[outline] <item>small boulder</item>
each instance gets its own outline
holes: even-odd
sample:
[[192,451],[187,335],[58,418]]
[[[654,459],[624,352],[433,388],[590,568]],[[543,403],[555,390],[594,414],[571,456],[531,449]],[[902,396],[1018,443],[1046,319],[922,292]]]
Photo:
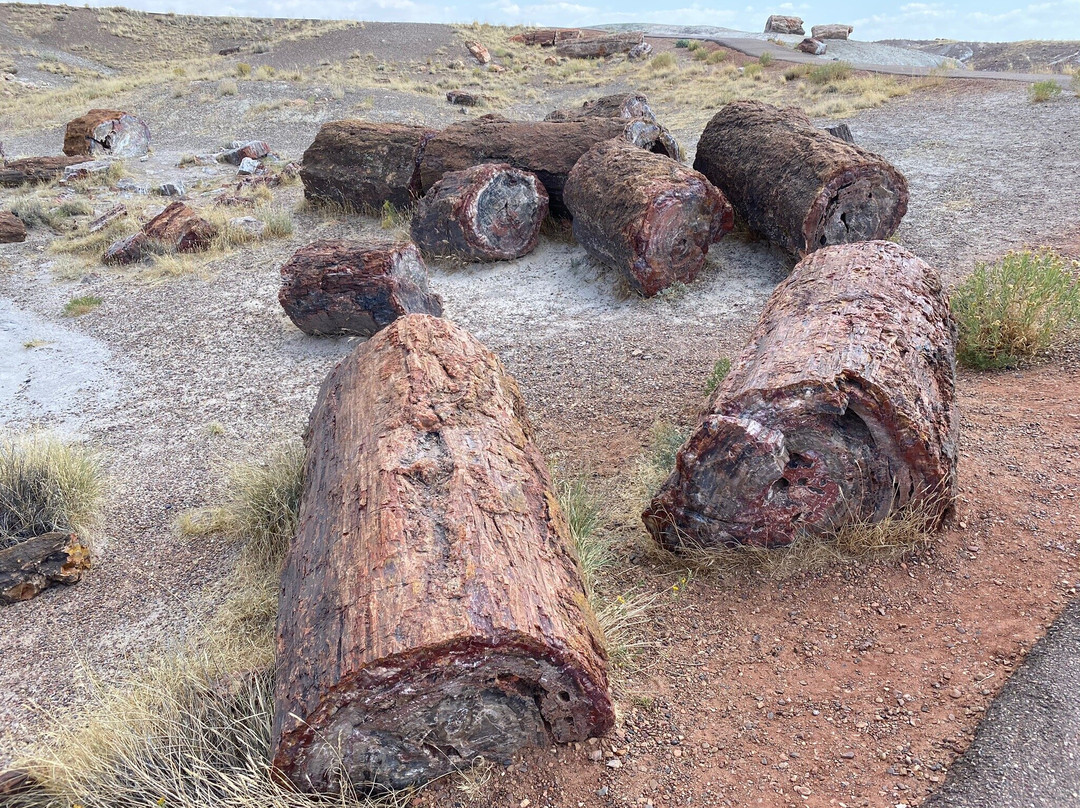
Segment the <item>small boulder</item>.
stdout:
[[16,243],[25,241],[27,234],[25,224],[16,216],[12,213],[7,211],[0,211],[0,243]]
[[767,20],[764,30],[765,33],[771,33],[789,35],[804,35],[804,21],[800,18],[796,16],[780,15],[771,15]]
[[95,175],[107,173],[111,166],[111,162],[104,160],[97,160],[78,163],[64,167],[63,182],[82,179]]
[[140,157],[149,153],[150,135],[148,127],[142,120],[126,112],[117,110],[93,109],[83,116],[67,123],[63,151],[68,156],[86,155],[90,156],[107,155],[118,157]]
[[629,60],[634,60],[646,58],[652,53],[653,47],[648,43],[644,41],[636,45],[635,45],[628,51],[627,56]]
[[184,183],[178,179],[160,184],[155,190],[158,195],[174,197],[178,197],[182,196],[187,192]]
[[826,43],[817,39],[811,38],[806,38],[795,48],[802,52],[814,55],[825,55],[827,48]]
[[853,31],[853,27],[849,25],[839,24],[814,25],[811,30],[811,35],[813,39],[820,40],[824,39],[847,40]]
[[221,153],[218,157],[219,161],[239,166],[245,159],[258,160],[269,155],[270,151],[268,144],[264,141],[253,140],[237,143],[231,148]]
[[491,62],[491,57],[488,49],[478,42],[469,42],[466,47],[479,64],[486,65]]
[[236,230],[250,235],[254,240],[262,237],[267,227],[266,223],[261,220],[251,216],[245,216],[243,217],[236,217],[229,220],[229,226]]
[[477,105],[480,99],[475,95],[464,91],[456,90],[451,90],[446,93],[447,101],[452,104],[471,107]]
[[855,142],[854,138],[849,126],[846,124],[839,124],[837,125],[825,127],[825,131],[834,136],[848,143],[854,144]]
[[140,231],[133,234],[114,241],[106,250],[101,261],[107,265],[124,265],[141,262],[150,252],[151,242],[144,232]]
[[182,202],[174,202],[144,226],[143,231],[147,236],[178,252],[196,252],[209,248],[211,241],[217,234],[217,228]]
[[240,163],[238,169],[238,174],[248,176],[256,174],[260,168],[260,163],[255,159],[246,156]]

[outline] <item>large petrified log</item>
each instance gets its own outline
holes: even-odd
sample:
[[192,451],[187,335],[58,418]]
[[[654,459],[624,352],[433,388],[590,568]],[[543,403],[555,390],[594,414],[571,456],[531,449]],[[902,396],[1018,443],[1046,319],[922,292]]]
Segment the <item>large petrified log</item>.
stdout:
[[574,28],[547,28],[545,29],[533,29],[511,37],[511,42],[529,45],[539,45],[543,47],[551,47],[562,41],[580,39],[586,35],[585,30]]
[[823,41],[809,37],[803,39],[796,47],[797,51],[814,55],[825,55],[827,51],[827,44]]
[[273,763],[303,790],[335,790],[340,778],[398,788],[430,779],[483,757],[505,760],[525,745],[578,741],[608,731],[614,720],[607,691],[606,659],[544,459],[534,443],[518,387],[491,352],[453,323],[424,315],[408,315],[357,348],[324,382],[307,431],[308,456],[298,532],[284,564],[278,621]]
[[891,242],[878,241],[827,247],[806,257],[772,295],[746,348],[714,394],[693,435],[677,454],[676,467],[642,517],[657,542],[672,550],[745,544],[767,547],[786,545],[801,535],[824,534],[851,520],[876,522],[909,505],[935,527],[953,502],[958,420],[954,412],[955,328],[938,273],[914,255]]
[[0,186],[9,187],[17,187],[22,185],[47,183],[59,179],[63,174],[65,168],[85,161],[85,156],[53,156],[25,158],[8,161],[0,168]]
[[694,166],[721,189],[750,227],[792,253],[803,255],[826,245],[887,238],[894,233],[907,209],[908,191],[904,176],[882,157],[856,145],[843,142],[814,127],[803,111],[794,108],[782,109],[757,101],[743,100],[727,103],[706,126],[698,145]]
[[546,116],[545,121],[572,121],[590,118],[610,118],[631,119],[640,118],[658,125],[661,129],[651,150],[677,160],[682,160],[683,151],[676,138],[664,127],[658,123],[645,95],[638,93],[619,93],[584,102],[582,107],[574,109],[555,109]]
[[115,157],[140,157],[148,153],[150,144],[150,133],[146,124],[140,119],[124,111],[104,109],[93,109],[84,115],[68,123],[66,128],[63,149],[64,154],[73,156],[82,155],[90,156],[107,155]]
[[0,550],[0,603],[12,603],[32,598],[53,584],[73,584],[81,578],[83,572],[90,568],[90,555],[88,549],[80,543],[76,535],[62,532],[50,532],[18,543]]
[[598,142],[618,137],[645,149],[652,149],[660,129],[655,123],[640,119],[591,118],[562,122],[533,122],[511,121],[496,115],[486,115],[475,119],[451,125],[428,142],[420,162],[421,185],[425,192],[447,173],[461,170],[483,163],[505,163],[513,167],[536,174],[548,192],[550,213],[561,216],[566,214],[562,193],[568,174],[581,155]]
[[612,140],[596,144],[580,158],[570,173],[565,189],[565,202],[573,220],[573,237],[595,258],[623,273],[639,293],[650,297],[676,281],[691,282],[703,266],[710,245],[733,228],[733,209],[724,197],[703,175],[663,156],[644,151],[624,141]]
[[804,22],[800,17],[787,15],[771,15],[766,22],[764,30],[765,33],[775,33],[789,35],[804,35]]
[[640,31],[615,33],[586,38],[562,40],[556,43],[555,48],[558,55],[573,58],[601,58],[621,53],[627,53],[644,43],[644,33]]
[[166,249],[178,252],[195,252],[207,249],[218,232],[216,227],[182,202],[173,202],[159,214],[144,225],[142,231],[147,237],[164,245]]
[[387,123],[372,123],[355,120],[344,120],[325,123],[304,154],[300,171],[306,197],[313,200],[343,204],[359,210],[378,210],[387,202],[398,208],[409,207],[421,193],[419,167],[426,143],[436,132],[425,127]]
[[811,35],[813,39],[819,40],[830,39],[847,40],[853,31],[853,26],[844,24],[826,24],[813,26],[811,30]]
[[548,212],[548,195],[543,185],[534,174],[516,169],[506,164],[486,163],[457,172],[446,173],[419,202],[411,220],[411,238],[425,253],[458,257],[470,261],[510,260],[528,254],[536,247],[542,223]]
[[279,292],[279,302],[297,327],[309,335],[320,336],[352,334],[370,336],[401,316],[410,313],[423,313],[439,316],[443,312],[440,298],[427,290],[427,270],[415,245],[409,243],[321,241],[300,248],[281,269],[282,286]]

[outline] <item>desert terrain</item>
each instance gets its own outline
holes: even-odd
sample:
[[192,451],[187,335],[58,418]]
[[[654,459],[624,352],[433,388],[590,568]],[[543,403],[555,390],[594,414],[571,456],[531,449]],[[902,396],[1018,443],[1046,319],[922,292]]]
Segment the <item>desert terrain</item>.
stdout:
[[[0,5],[0,58],[10,70],[0,85],[0,138],[7,158],[60,154],[66,122],[97,106],[128,110],[149,124],[151,155],[123,162],[123,177],[0,191],[0,204],[73,211],[30,227],[26,242],[0,247],[0,427],[48,429],[95,447],[108,469],[104,510],[92,536],[95,567],[76,586],[52,588],[33,600],[0,608],[0,771],[32,754],[59,722],[77,722],[95,687],[117,685],[147,665],[197,642],[235,586],[236,547],[217,535],[182,535],[179,516],[221,502],[230,469],[299,439],[324,375],[357,345],[356,338],[312,338],[296,329],[278,306],[279,268],[296,249],[316,239],[401,235],[401,221],[307,205],[300,184],[287,182],[254,196],[229,165],[194,159],[242,140],[264,139],[284,164],[300,159],[323,122],[345,118],[442,126],[487,111],[528,120],[616,91],[642,91],[692,159],[700,132],[722,103],[745,96],[803,108],[819,124],[847,122],[858,143],[885,157],[907,176],[912,203],[895,238],[941,272],[948,288],[1013,248],[1050,246],[1080,260],[1080,99],[1068,91],[1047,103],[1032,104],[1026,83],[849,73],[819,84],[711,43],[694,51],[656,37],[651,60],[551,60],[538,48],[510,43],[511,30],[493,27],[275,20],[215,20],[102,9]],[[795,264],[794,258],[739,230],[715,244],[696,282],[648,300],[629,293],[616,273],[592,261],[566,232],[553,229],[525,259],[485,265],[429,260],[430,286],[444,300],[445,314],[495,351],[522,389],[541,446],[556,476],[582,480],[601,506],[601,528],[618,558],[602,578],[601,596],[643,604],[625,628],[632,641],[611,675],[619,720],[610,738],[501,760],[402,797],[407,804],[433,806],[916,806],[935,790],[1003,683],[1080,587],[1078,358],[1071,349],[1015,371],[959,373],[960,453],[958,512],[931,544],[898,559],[849,560],[793,571],[690,567],[655,553],[638,517],[646,499],[642,471],[658,430],[689,430],[705,400],[705,382],[718,358],[737,356],[769,295]],[[168,204],[153,188],[182,181],[190,206],[209,211],[221,195],[248,197],[236,210],[289,220],[273,234],[195,255],[116,269],[80,240],[89,221],[122,201],[134,226]],[[504,72],[480,69],[464,46],[483,41]],[[451,88],[478,94],[482,105],[465,110],[444,100]],[[75,317],[69,302],[97,300]]]

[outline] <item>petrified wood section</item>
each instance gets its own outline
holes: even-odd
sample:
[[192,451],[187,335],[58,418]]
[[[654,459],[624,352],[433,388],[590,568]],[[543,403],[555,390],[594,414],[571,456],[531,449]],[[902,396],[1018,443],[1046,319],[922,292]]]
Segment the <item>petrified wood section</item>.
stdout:
[[529,122],[511,121],[496,115],[487,115],[449,126],[429,141],[420,162],[421,185],[425,192],[447,173],[484,163],[505,163],[515,168],[536,174],[547,190],[551,214],[562,216],[566,214],[562,193],[568,174],[581,155],[598,142],[614,138],[623,139],[645,149],[652,149],[660,129],[655,123],[639,119],[588,118],[578,121],[556,122]]
[[9,211],[0,211],[0,243],[16,243],[25,241],[27,234],[25,224],[19,218]]
[[297,251],[281,269],[282,286],[279,292],[279,302],[295,325],[309,335],[322,336],[350,334],[370,336],[403,315],[410,313],[442,314],[441,299],[427,290],[427,270],[416,247],[408,242],[397,243],[321,241],[306,246]]
[[558,28],[549,28],[545,29],[534,29],[511,37],[509,41],[529,45],[539,45],[543,47],[554,47],[558,42],[583,38],[587,33],[581,29],[573,28],[564,29]]
[[47,183],[59,179],[63,174],[65,167],[85,162],[85,156],[74,156],[59,156],[35,157],[7,161],[0,169],[0,186],[9,187],[16,187],[27,184]]
[[854,144],[855,140],[848,124],[839,124],[837,125],[824,127],[824,131],[848,143]]
[[148,153],[150,144],[150,133],[146,124],[140,119],[124,111],[104,109],[93,109],[84,115],[68,123],[66,128],[63,151],[67,155],[108,155],[116,157],[140,157]]
[[111,243],[106,249],[102,257],[102,263],[108,265],[126,265],[142,261],[154,252],[156,247],[159,252],[164,251],[141,230],[135,233],[120,238]]
[[926,515],[933,528],[951,506],[954,494],[958,421],[954,412],[955,328],[938,273],[914,255],[890,242],[877,241],[825,248],[804,259],[772,295],[749,342],[714,395],[690,440],[678,451],[676,466],[642,518],[656,540],[671,550],[744,544],[768,547],[787,545],[801,534],[825,534],[851,519],[877,521],[910,504]]
[[[658,123],[645,95],[637,93],[622,93],[607,96],[591,101],[585,102],[581,108],[554,110],[545,117],[545,121],[572,121],[590,118],[611,118],[632,119],[639,118],[652,123]],[[675,137],[664,127],[658,125],[660,130],[651,150],[668,156],[676,160],[682,160],[683,150]]]
[[765,33],[774,33],[790,35],[804,35],[804,22],[800,17],[784,15],[771,15],[767,20],[764,30]]
[[527,254],[536,248],[542,223],[548,212],[548,194],[536,175],[506,165],[489,163],[444,175],[419,202],[411,221],[411,238],[426,254],[451,255],[470,261],[490,261],[514,259]]
[[557,42],[555,46],[557,55],[573,58],[601,58],[622,53],[628,53],[634,48],[644,43],[644,32],[637,31],[617,33],[578,39],[569,39]]
[[699,142],[694,166],[721,189],[750,227],[792,253],[803,255],[826,245],[887,238],[894,233],[907,209],[908,191],[904,176],[883,158],[856,145],[845,143],[815,128],[801,109],[782,109],[757,101],[742,100],[726,104],[709,122]]
[[813,55],[825,55],[827,51],[827,44],[823,41],[812,38],[806,38],[795,47],[799,51]]
[[273,754],[274,765],[304,790],[334,790],[341,775],[356,783],[398,787],[423,782],[483,757],[504,760],[525,745],[577,741],[608,731],[614,720],[607,692],[606,659],[543,456],[534,443],[518,387],[489,350],[453,323],[423,315],[408,315],[356,349],[324,382],[308,428],[306,479],[298,533],[285,562],[279,608]]
[[371,123],[354,120],[344,120],[325,123],[304,154],[300,171],[306,197],[313,200],[342,204],[358,210],[378,210],[387,202],[399,208],[409,207],[421,193],[419,167],[425,144],[436,132],[425,127],[386,123]]
[[143,226],[143,231],[148,238],[161,243],[167,249],[179,252],[195,252],[207,249],[218,232],[216,227],[182,202],[175,202]]
[[88,549],[80,543],[75,535],[61,532],[53,532],[38,536],[0,550],[0,603],[12,603],[30,599],[53,584],[73,584],[81,578],[83,572],[90,568],[90,555]]
[[847,40],[853,31],[853,26],[842,24],[825,24],[811,27],[811,37],[818,40],[827,39],[832,39]]
[[624,273],[637,292],[650,297],[675,282],[692,282],[703,265],[710,245],[733,228],[733,211],[726,199],[703,175],[663,156],[645,151],[623,141],[613,140],[598,143],[581,157],[570,173],[565,190],[565,201],[573,220],[573,237],[596,259]]

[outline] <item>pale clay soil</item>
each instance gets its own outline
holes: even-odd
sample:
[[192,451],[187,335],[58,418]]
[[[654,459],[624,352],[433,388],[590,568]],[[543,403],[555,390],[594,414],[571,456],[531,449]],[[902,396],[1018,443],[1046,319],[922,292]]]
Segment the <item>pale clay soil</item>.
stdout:
[[[606,526],[626,549],[611,589],[655,594],[658,603],[642,633],[648,645],[634,669],[613,676],[621,716],[614,734],[596,744],[530,752],[471,794],[441,782],[415,798],[423,805],[534,806],[734,805],[887,806],[918,804],[966,744],[980,715],[1027,649],[1073,595],[1080,575],[1076,496],[1080,480],[1080,386],[1072,356],[1027,370],[993,375],[960,374],[961,443],[959,516],[929,552],[908,561],[847,567],[779,582],[756,576],[689,575],[646,554],[632,489],[639,458],[654,422],[692,423],[714,360],[738,353],[768,295],[793,263],[765,245],[730,237],[714,247],[705,273],[679,297],[648,300],[621,297],[615,273],[595,266],[578,246],[545,238],[536,253],[516,262],[465,267],[431,264],[431,285],[445,300],[446,313],[494,349],[522,386],[543,450],[562,473],[583,473],[607,504]],[[325,220],[301,211],[292,238],[238,250],[195,275],[146,284],[136,273],[99,268],[72,282],[56,279],[42,230],[0,252],[0,348],[18,353],[27,339],[55,339],[0,380],[3,425],[21,429],[35,422],[83,436],[102,451],[110,475],[105,515],[95,536],[95,567],[77,587],[50,590],[34,601],[0,609],[0,769],[40,740],[51,716],[73,721],[91,673],[109,680],[194,638],[227,593],[234,550],[217,538],[180,539],[173,525],[179,512],[220,501],[227,469],[301,433],[322,377],[357,341],[305,337],[277,306],[278,267],[295,248],[313,239],[383,233],[371,219]],[[956,83],[899,100],[850,120],[856,140],[892,160],[909,179],[912,203],[899,239],[956,283],[982,258],[1075,234],[1080,200],[1080,98],[1032,106],[1023,87]],[[297,159],[329,113],[304,116],[271,131],[227,131],[226,119],[158,97],[145,99],[158,151],[132,171],[188,176],[173,167],[182,152],[210,151],[232,137],[263,136],[283,155]],[[434,103],[401,116],[386,97],[369,116],[444,124],[460,113]],[[59,132],[5,139],[9,153],[56,153]],[[92,292],[105,300],[98,309],[73,321],[59,316],[67,299]],[[295,187],[277,193],[290,206],[300,199]],[[208,181],[225,182],[227,169],[216,167]],[[93,201],[102,210],[113,203],[105,193]],[[596,746],[604,751],[599,764],[586,756]],[[680,133],[691,148],[698,133]]]

